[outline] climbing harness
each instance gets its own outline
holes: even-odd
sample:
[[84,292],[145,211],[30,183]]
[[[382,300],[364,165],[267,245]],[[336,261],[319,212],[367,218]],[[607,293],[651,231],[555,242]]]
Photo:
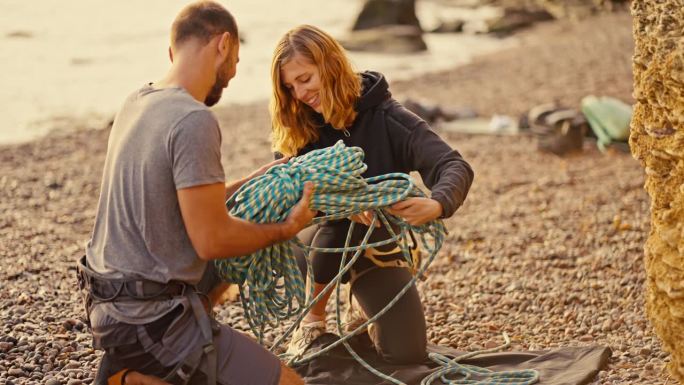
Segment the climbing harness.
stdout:
[[97,273],[88,266],[85,255],[77,263],[77,276],[85,307],[86,317],[93,335],[93,344],[96,349],[102,349],[106,350],[112,346],[120,345],[119,340],[126,337],[118,335],[117,329],[100,330],[91,326],[89,316],[94,305],[101,303],[135,301],[162,301],[177,297],[184,296],[188,298],[192,312],[199,326],[203,339],[203,344],[198,346],[179,360],[177,353],[167,349],[159,342],[154,342],[146,331],[143,325],[138,325],[135,329],[135,337],[145,346],[149,347],[147,352],[151,354],[167,367],[173,362],[173,367],[167,376],[162,379],[169,381],[178,379],[180,384],[187,384],[193,374],[199,367],[204,358],[207,363],[207,384],[216,384],[217,376],[217,355],[214,345],[214,336],[218,331],[218,324],[206,311],[199,294],[194,287],[182,282],[174,281],[164,284],[138,278],[113,279]]
[[[342,344],[359,363],[374,374],[394,384],[403,383],[374,369],[353,351],[347,340],[366,330],[368,326],[388,311],[419,279],[436,256],[446,238],[446,228],[439,219],[420,226],[413,226],[387,213],[384,208],[410,197],[425,197],[407,174],[393,173],[366,179],[360,177],[367,168],[363,161],[363,151],[356,147],[347,147],[340,140],[334,146],[313,151],[271,168],[264,175],[252,179],[240,188],[226,203],[231,215],[257,223],[270,223],[283,221],[300,198],[305,182],[312,181],[316,188],[309,207],[325,214],[314,219],[312,223],[341,219],[368,210],[374,210],[375,215],[359,246],[350,246],[351,237],[355,224],[351,223],[343,248],[320,248],[304,245],[296,238],[258,251],[250,255],[219,260],[215,262],[220,276],[225,281],[238,284],[244,313],[254,335],[263,343],[265,325],[276,326],[278,322],[296,316],[294,323],[272,344],[271,351],[275,351],[300,323],[310,308],[335,286],[337,294],[336,315],[340,339],[317,352],[304,356],[280,356],[291,366],[302,364]],[[340,282],[359,257],[378,247],[395,242],[401,250],[405,263],[415,274],[400,292],[379,312],[352,331],[345,335],[341,321]],[[294,251],[295,247],[329,253],[342,253],[340,268],[336,277],[313,299],[313,284],[305,295],[305,286],[297,265]],[[534,377],[528,378],[518,372],[507,372],[505,377],[494,377],[485,369],[461,365],[456,362],[465,358],[450,359],[440,356],[430,356],[442,366],[437,377],[428,376],[422,384],[429,385],[436,378],[447,379],[447,375],[462,373],[467,379],[448,380],[447,384],[505,384],[527,385],[537,381],[537,371],[530,370]],[[386,228],[391,237],[385,240],[368,243],[378,221]],[[417,235],[427,257],[418,259],[408,243],[413,234]],[[313,269],[307,252],[307,278],[313,282]],[[482,381],[469,379],[474,374],[483,377]],[[530,382],[515,382],[522,377]],[[392,224],[399,228],[396,233]]]

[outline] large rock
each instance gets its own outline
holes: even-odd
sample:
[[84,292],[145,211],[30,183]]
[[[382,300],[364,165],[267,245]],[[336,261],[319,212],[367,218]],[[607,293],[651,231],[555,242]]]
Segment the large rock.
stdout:
[[353,51],[366,51],[380,53],[412,53],[427,50],[427,46],[422,37],[422,31],[418,28],[414,26],[400,25],[389,25],[374,28],[351,32],[345,39],[341,39],[340,42],[346,49]]
[[572,19],[581,19],[600,11],[611,11],[618,6],[624,5],[628,1],[620,0],[539,0],[542,6],[557,19],[563,19],[567,18]]
[[464,27],[465,21],[460,19],[454,19],[450,20],[441,20],[437,26],[429,32],[436,33],[453,33],[462,32]]
[[374,28],[387,25],[407,25],[416,27],[421,30],[421,27],[415,11],[415,0],[367,0],[362,9],[352,29],[354,31]]
[[629,0],[482,0],[482,4],[487,4],[499,6],[506,8],[522,8],[533,11],[544,10],[552,14],[555,19],[582,19],[597,12],[611,11],[615,9],[623,8],[629,4]]
[[684,10],[680,0],[664,0],[660,1],[632,1],[633,31],[636,45],[633,59],[634,77],[634,94],[636,101],[631,128],[630,145],[634,157],[640,160],[645,169],[646,178],[645,187],[651,198],[651,231],[645,246],[645,263],[647,278],[646,307],[648,316],[666,351],[671,352],[670,373],[684,384],[684,276],[684,96],[682,92],[684,81]]
[[491,33],[504,34],[512,32],[518,29],[526,27],[538,22],[552,20],[554,16],[542,9],[510,8],[504,8],[498,16],[487,19],[467,22],[463,27],[464,31],[470,33]]

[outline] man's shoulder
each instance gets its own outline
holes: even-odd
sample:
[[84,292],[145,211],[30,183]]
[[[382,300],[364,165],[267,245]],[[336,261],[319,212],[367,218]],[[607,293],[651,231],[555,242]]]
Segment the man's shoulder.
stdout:
[[195,99],[182,88],[168,88],[156,89],[147,85],[130,94],[122,108],[120,113],[138,115],[148,122],[153,122],[167,126],[171,128],[176,125],[181,125],[184,121],[192,120],[195,125],[198,120],[213,125],[218,121],[212,111],[205,105]]
[[180,113],[189,113],[199,111],[210,112],[208,107],[195,99],[183,89],[178,87],[172,88],[156,89],[149,87],[144,87],[138,91],[137,95],[144,103],[148,103],[156,108],[165,108],[174,110]]

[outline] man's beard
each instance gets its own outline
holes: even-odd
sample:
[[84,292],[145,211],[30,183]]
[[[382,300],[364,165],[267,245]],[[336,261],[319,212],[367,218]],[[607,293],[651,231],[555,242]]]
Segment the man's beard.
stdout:
[[209,107],[215,105],[221,98],[223,89],[227,86],[228,83],[226,74],[223,70],[228,60],[227,58],[225,63],[221,66],[217,72],[215,82],[206,98],[205,99],[204,104]]

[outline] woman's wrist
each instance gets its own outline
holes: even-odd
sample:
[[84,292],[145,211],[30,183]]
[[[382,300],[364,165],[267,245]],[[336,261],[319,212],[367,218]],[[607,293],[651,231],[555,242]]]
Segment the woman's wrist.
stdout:
[[442,218],[444,217],[444,208],[440,201],[434,198],[429,198],[436,203],[434,204],[435,208],[435,215],[432,220]]

